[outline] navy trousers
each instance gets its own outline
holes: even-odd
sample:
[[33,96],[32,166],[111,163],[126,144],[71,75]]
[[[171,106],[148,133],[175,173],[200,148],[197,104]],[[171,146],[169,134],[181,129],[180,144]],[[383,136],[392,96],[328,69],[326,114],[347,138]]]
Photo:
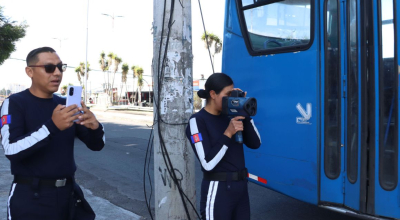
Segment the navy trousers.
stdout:
[[202,220],[250,220],[250,208],[248,192],[248,180],[232,181],[209,181],[203,179],[201,189],[201,194],[200,209]]
[[8,203],[7,220],[67,220],[70,207],[70,200],[72,196],[73,186],[72,184],[67,184],[66,186],[57,188],[44,186],[37,187],[33,187],[29,184],[23,184],[13,183],[10,192]]

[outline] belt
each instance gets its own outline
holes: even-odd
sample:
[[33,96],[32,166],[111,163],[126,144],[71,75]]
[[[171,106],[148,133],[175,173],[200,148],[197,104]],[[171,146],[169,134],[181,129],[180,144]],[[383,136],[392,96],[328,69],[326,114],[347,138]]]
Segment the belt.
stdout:
[[[71,178],[63,178],[59,179],[38,179],[39,181],[39,185],[53,187],[63,187],[68,184],[71,184],[73,179]],[[16,176],[15,175],[13,183],[26,184],[32,184],[34,180],[34,178],[26,177]]]
[[248,173],[247,169],[242,170],[237,172],[203,172],[203,177],[205,180],[212,181],[228,181],[228,178],[230,175],[230,179],[229,180],[236,181],[243,180],[247,179],[248,175]]

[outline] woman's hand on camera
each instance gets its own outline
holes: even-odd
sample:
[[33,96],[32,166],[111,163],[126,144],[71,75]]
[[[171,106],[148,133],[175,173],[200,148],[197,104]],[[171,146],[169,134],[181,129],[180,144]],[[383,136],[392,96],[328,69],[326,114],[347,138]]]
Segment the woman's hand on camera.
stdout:
[[[232,90],[236,90],[242,92],[243,92],[240,88],[235,88]],[[244,92],[244,96],[245,98],[247,96],[247,92]]]
[[231,120],[227,128],[223,134],[230,138],[234,135],[239,131],[243,131],[243,122],[240,120],[244,120],[246,118],[242,116],[238,116],[236,117],[231,119]]

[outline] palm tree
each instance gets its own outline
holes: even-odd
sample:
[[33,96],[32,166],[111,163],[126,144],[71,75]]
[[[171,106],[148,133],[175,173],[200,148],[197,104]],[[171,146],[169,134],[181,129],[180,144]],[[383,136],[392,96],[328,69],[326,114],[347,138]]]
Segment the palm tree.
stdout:
[[116,72],[118,71],[119,66],[122,61],[122,59],[115,54],[112,54],[111,52],[112,60],[114,65],[113,74],[113,78],[111,86],[112,94],[112,98],[114,98],[113,94],[113,90],[115,79]]
[[113,56],[114,58],[115,56],[113,52],[111,52],[107,55],[108,59],[107,61],[109,65],[110,67],[111,65],[113,60]]
[[108,82],[108,93],[110,100],[109,100],[112,105],[113,95],[113,86],[110,82],[110,68],[113,62],[113,57],[115,57],[114,53],[112,52],[111,52],[107,55],[108,59],[107,61],[109,66],[108,69],[107,74],[108,80],[107,78]]
[[[104,90],[108,96],[109,95],[111,94],[111,90],[110,77],[110,71],[109,71],[112,60],[112,59],[110,59],[110,54],[111,54],[111,58],[112,58],[113,53],[111,53],[110,52],[107,56],[109,59],[106,58],[106,55],[103,50],[100,54],[100,58],[99,62],[101,71],[103,72],[104,80]],[[107,102],[107,107],[109,103],[110,102]],[[111,101],[111,98],[110,99]]]
[[[106,76],[105,72],[108,71],[109,65],[108,61],[106,60],[104,51],[102,51],[100,55],[100,57],[99,61],[100,67],[103,73],[104,77],[105,84],[107,84]],[[105,89],[108,91],[107,89],[108,89],[106,85]]]
[[81,79],[81,70],[80,66],[79,66],[75,68],[75,72],[77,73],[78,80],[82,86]]
[[100,55],[100,59],[99,61],[100,67],[103,72],[107,70],[108,68],[108,62],[105,58],[105,54],[103,50]]
[[66,95],[66,93],[68,86],[72,85],[74,84],[68,83],[68,85],[63,85],[61,88],[61,95],[64,95],[62,96]]
[[[84,62],[80,62],[79,66],[75,68],[75,72],[77,73],[77,76],[81,86],[82,86],[83,90],[83,92],[86,92],[83,84],[84,83],[85,69],[85,64]],[[87,70],[86,81],[89,77],[89,72],[91,71],[89,61],[87,64]]]
[[[77,74],[78,79],[81,85],[83,85],[84,80],[82,79],[85,75],[85,64],[84,62],[80,62],[79,66],[75,68],[75,71]],[[89,75],[90,70],[91,72],[90,65],[88,62],[88,67],[86,79],[88,79]]]
[[[122,96],[122,90],[123,84],[125,84],[126,92],[127,90],[127,86],[126,84],[127,80],[127,76],[129,69],[129,67],[127,63],[124,63],[122,66],[122,70],[121,89],[120,100]],[[128,104],[129,102],[129,97],[128,99]]]
[[138,98],[138,102],[141,103],[141,89],[143,85],[143,68],[139,67],[136,70],[138,78],[137,86],[138,86],[139,93]]
[[[203,40],[205,44],[205,48],[208,49],[210,46],[210,51],[211,49],[213,64],[214,62],[214,58],[215,54],[217,54],[221,52],[222,48],[222,42],[220,38],[216,35],[215,34],[206,32],[208,41],[208,44],[206,41],[206,36],[203,32],[202,38],[201,36],[202,42]],[[212,51],[211,47],[214,46],[214,50]]]
[[[135,79],[137,76],[137,70],[136,72],[137,66],[134,66],[134,64],[131,68],[131,69],[133,72],[133,80],[134,78],[133,83],[133,91],[134,89]],[[132,90],[132,98],[133,96],[132,102],[134,103],[136,102],[136,98],[137,90],[134,94]]]

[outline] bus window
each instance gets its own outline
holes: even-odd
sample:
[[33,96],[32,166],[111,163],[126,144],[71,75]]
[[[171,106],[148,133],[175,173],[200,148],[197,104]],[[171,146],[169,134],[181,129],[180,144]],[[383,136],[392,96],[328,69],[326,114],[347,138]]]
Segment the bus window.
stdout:
[[242,26],[242,30],[246,32],[246,39],[253,53],[263,54],[285,52],[289,50],[296,50],[305,49],[309,47],[311,43],[311,0],[291,0],[269,1],[242,0],[242,6],[244,21],[245,27]]
[[379,178],[381,187],[386,190],[393,190],[397,187],[398,173],[398,119],[398,106],[397,102],[398,84],[397,66],[395,48],[394,19],[393,0],[382,0],[380,6],[379,38],[381,47],[379,49],[380,68],[379,79],[380,83],[379,116],[380,131],[379,154]]
[[350,183],[354,183],[357,181],[358,171],[358,132],[358,106],[359,108],[358,101],[359,103],[358,94],[358,59],[357,22],[357,0],[350,0],[348,3],[348,38],[348,83],[348,91],[347,110],[348,114],[347,121],[347,163],[347,176]]
[[227,19],[226,24],[227,29],[232,30],[232,1],[235,1],[233,0],[229,0],[228,3],[228,10],[227,8],[228,15]]
[[338,0],[329,0],[325,2],[325,73],[325,84],[324,125],[324,168],[326,176],[331,179],[335,179],[339,177],[341,170],[341,104],[340,63],[340,49],[339,21]]

